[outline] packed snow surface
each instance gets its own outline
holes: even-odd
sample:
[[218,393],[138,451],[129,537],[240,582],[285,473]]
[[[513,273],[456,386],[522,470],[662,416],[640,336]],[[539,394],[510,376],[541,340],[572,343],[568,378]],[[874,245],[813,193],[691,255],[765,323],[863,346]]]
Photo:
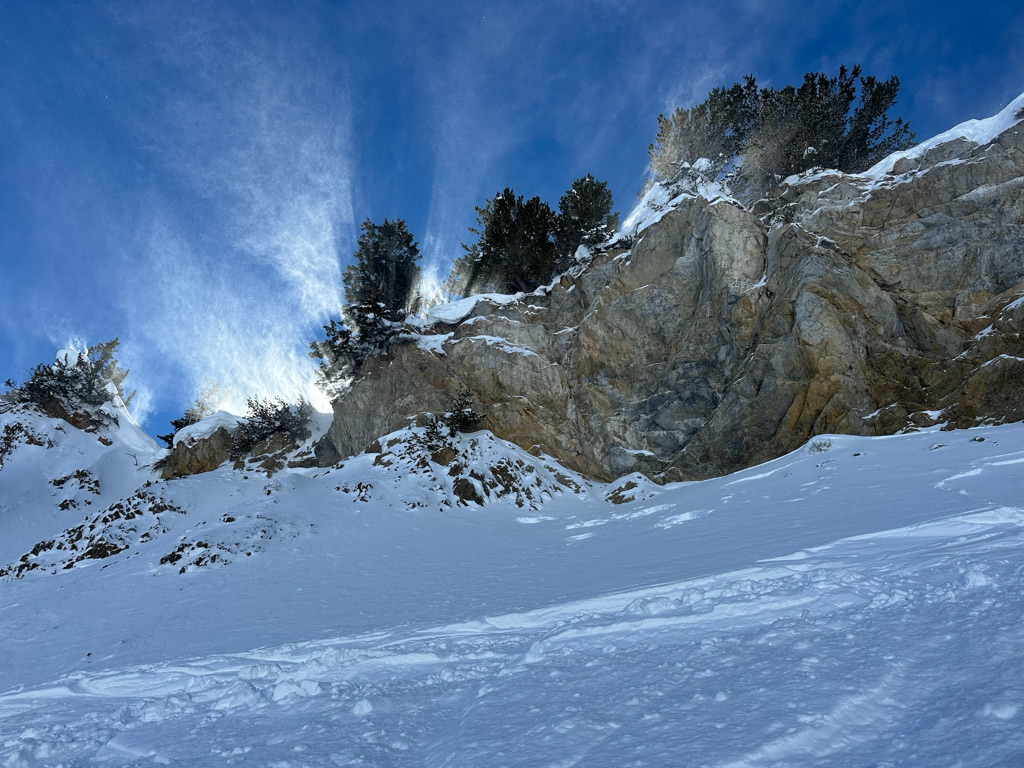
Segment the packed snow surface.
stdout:
[[[473,444],[482,462],[504,460],[564,486],[537,509],[516,506],[512,495],[463,507],[437,479],[444,467],[409,473],[385,454],[356,456],[341,468],[282,471],[272,477],[228,468],[164,483],[146,466],[155,458],[114,439],[111,447],[56,421],[19,416],[34,438],[5,455],[0,473],[0,564],[58,561],[65,549],[22,555],[103,511],[109,536],[127,544],[114,556],[33,570],[0,580],[0,766],[162,765],[374,766],[1020,766],[1024,751],[1024,424],[878,438],[825,436],[778,460],[719,479],[659,487],[636,479],[607,486],[590,483],[483,433],[457,438],[460,451]],[[138,514],[117,517],[116,502]]]

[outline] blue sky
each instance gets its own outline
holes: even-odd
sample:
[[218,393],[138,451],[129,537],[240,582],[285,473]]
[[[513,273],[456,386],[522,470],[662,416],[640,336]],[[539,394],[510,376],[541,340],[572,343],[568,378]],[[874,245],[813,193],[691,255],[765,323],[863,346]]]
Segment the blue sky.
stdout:
[[162,432],[205,380],[219,381],[237,397],[300,392],[309,376],[308,343],[342,302],[341,273],[354,248],[360,220],[403,217],[442,280],[475,218],[473,208],[505,186],[555,202],[572,180],[589,172],[607,181],[623,214],[636,203],[659,113],[700,101],[710,89],[753,73],[764,86],[798,82],[803,72],[861,63],[866,72],[903,81],[897,111],[922,140],[968,118],[991,116],[1024,89],[1024,6],[1016,1],[969,4],[945,2],[551,2],[60,2],[5,0],[0,9],[0,377],[20,378],[71,340],[92,344],[118,335],[145,427]]

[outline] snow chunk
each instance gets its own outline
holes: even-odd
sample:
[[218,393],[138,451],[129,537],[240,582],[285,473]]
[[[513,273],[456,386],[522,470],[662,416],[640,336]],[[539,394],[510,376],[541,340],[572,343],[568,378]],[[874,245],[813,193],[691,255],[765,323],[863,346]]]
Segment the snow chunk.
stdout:
[[685,195],[671,197],[669,187],[659,183],[652,186],[622,224],[622,232],[630,234],[637,234],[659,221],[683,199]]
[[1010,310],[1015,309],[1023,305],[1024,305],[1024,296],[1019,298],[1006,305],[1003,310],[1004,312]]
[[472,313],[478,302],[487,301],[493,304],[502,305],[512,303],[522,298],[526,294],[507,294],[487,293],[475,295],[448,303],[433,306],[426,310],[422,318],[410,318],[408,322],[414,325],[427,325],[437,322],[443,322],[449,324],[456,324],[466,319]]
[[424,336],[420,336],[416,338],[416,344],[422,350],[439,354],[444,354],[443,343],[453,337],[451,332],[446,334],[440,334]]
[[353,706],[351,711],[354,716],[364,716],[372,712],[374,708],[370,701],[366,698],[362,699]]
[[984,709],[984,714],[992,716],[1002,720],[1009,720],[1016,716],[1018,710],[1018,706],[1009,702],[988,703]]
[[289,680],[280,681],[274,688],[272,692],[272,699],[276,702],[282,701],[290,696],[295,696],[300,698],[304,698],[319,693],[319,684],[314,681],[306,679],[302,680]]
[[210,416],[178,431],[174,437],[174,445],[186,440],[194,442],[209,437],[222,427],[232,434],[237,430],[240,417],[225,411],[218,411]]
[[655,183],[621,225],[620,235],[636,235],[658,222],[685,199],[703,198],[711,202],[735,202],[726,186],[722,183],[715,181],[708,181],[689,185],[678,183]]
[[479,335],[470,337],[469,341],[482,341],[489,346],[496,346],[502,350],[511,354],[520,354],[524,356],[529,356],[540,357],[537,353],[532,350],[512,345],[507,339],[488,335]]

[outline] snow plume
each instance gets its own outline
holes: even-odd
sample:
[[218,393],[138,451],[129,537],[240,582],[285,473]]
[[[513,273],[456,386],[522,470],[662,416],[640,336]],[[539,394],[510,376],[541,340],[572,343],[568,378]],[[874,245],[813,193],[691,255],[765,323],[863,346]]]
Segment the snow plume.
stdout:
[[191,399],[204,381],[218,384],[222,398],[213,406],[242,415],[247,397],[280,397],[292,402],[305,397],[319,410],[329,411],[329,402],[314,384],[315,365],[306,353],[304,341],[314,336],[305,294],[281,287],[277,276],[248,266],[242,256],[217,264],[198,257],[181,238],[165,228],[154,226],[144,255],[150,276],[155,277],[159,290],[139,320],[141,334],[150,348],[143,358],[167,362],[183,371],[187,388],[177,394],[184,402]]
[[419,302],[418,311],[424,312],[431,307],[447,302],[452,298],[447,295],[444,285],[447,275],[442,273],[442,265],[436,261],[432,261],[424,266],[421,270],[418,283],[413,291]]
[[153,35],[153,66],[176,71],[181,83],[125,116],[182,194],[152,201],[135,243],[125,247],[125,260],[133,266],[123,279],[122,300],[134,322],[133,342],[160,353],[161,361],[149,360],[145,367],[176,365],[184,372],[188,390],[175,393],[185,402],[203,381],[214,380],[235,395],[225,407],[242,411],[247,396],[317,397],[312,384],[315,367],[305,352],[319,325],[339,309],[343,296],[338,252],[349,252],[353,237],[349,100],[343,79],[304,48],[302,23],[292,16],[288,25],[266,15],[254,19],[211,10],[176,21],[158,6],[129,20]]

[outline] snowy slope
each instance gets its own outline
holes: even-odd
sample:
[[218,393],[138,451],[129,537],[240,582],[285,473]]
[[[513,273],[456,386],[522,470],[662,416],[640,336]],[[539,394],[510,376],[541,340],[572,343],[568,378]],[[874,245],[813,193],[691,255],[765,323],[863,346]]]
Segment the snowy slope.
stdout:
[[997,114],[988,118],[968,120],[948,130],[922,142],[909,149],[891,154],[861,175],[875,181],[880,179],[886,174],[891,173],[895,165],[901,160],[923,157],[930,149],[958,139],[964,139],[979,146],[983,146],[994,140],[1001,134],[1020,121],[1016,116],[1024,107],[1024,93],[1022,93]]
[[[70,550],[46,549],[27,559],[42,565],[0,584],[0,765],[318,765],[508,766],[1020,765],[1024,755],[1024,424],[882,438],[826,437],[768,464],[715,480],[658,487],[631,477],[610,486],[594,485],[484,433],[459,437],[450,464],[432,462],[415,429],[382,440],[381,453],[358,456],[333,470],[301,469],[266,475],[228,469],[163,483],[111,433],[112,446],[48,420],[21,418],[44,445],[18,444],[0,472],[0,568],[89,521],[126,547],[110,557],[68,562]],[[101,492],[49,482],[86,467]],[[486,503],[460,502],[453,485],[464,477]],[[136,514],[112,519],[115,503]]]

